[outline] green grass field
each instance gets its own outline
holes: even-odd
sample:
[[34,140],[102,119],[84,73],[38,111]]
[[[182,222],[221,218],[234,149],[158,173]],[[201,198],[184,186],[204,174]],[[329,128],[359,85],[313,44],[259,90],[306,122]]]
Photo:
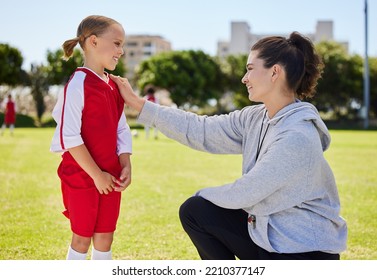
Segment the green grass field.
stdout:
[[[121,212],[112,250],[114,259],[155,260],[198,260],[195,248],[181,227],[178,215],[179,206],[198,189],[232,181],[241,175],[241,157],[232,155],[212,155],[192,150],[162,136],[157,140],[144,138],[143,131],[139,131],[139,138],[134,138],[133,169],[132,185],[124,192]],[[8,130],[0,139],[0,260],[45,260],[64,259],[71,236],[68,220],[61,214],[62,206],[59,180],[56,174],[56,169],[60,161],[60,155],[49,153],[49,147],[53,132],[52,128],[38,129],[20,129],[15,130],[15,135],[11,137]],[[342,207],[342,216],[347,220],[349,229],[348,250],[342,254],[341,259],[356,260],[377,259],[377,245],[375,241],[377,234],[377,187],[377,132],[353,131],[331,131],[333,141],[329,151],[325,154],[333,168],[338,184]]]

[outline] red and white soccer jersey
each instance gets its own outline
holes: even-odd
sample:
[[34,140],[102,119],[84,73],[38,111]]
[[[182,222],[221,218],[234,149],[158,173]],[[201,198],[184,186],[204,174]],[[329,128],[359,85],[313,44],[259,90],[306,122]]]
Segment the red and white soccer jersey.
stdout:
[[[91,142],[100,142],[105,149],[110,150],[114,147],[107,147],[106,142],[111,142],[117,144],[116,152],[118,155],[122,153],[132,153],[132,137],[123,110],[124,106],[124,102],[115,83],[110,78],[107,84],[98,75],[88,68],[79,67],[66,85],[62,96],[59,96],[57,103],[52,113],[52,115],[57,124],[56,130],[52,140],[51,151],[56,152],[63,152],[70,148],[81,145],[85,142],[86,146]],[[108,137],[105,130],[113,135],[112,141]],[[114,132],[116,131],[117,141],[114,142]],[[100,137],[93,139],[91,136],[95,135]],[[118,127],[114,130],[115,120]],[[109,127],[111,121],[114,127]]]

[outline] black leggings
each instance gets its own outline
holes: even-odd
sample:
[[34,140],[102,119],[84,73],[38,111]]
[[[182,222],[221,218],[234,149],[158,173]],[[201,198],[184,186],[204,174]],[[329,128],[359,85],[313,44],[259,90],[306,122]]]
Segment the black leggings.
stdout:
[[251,239],[248,232],[247,223],[248,214],[242,210],[236,210],[221,208],[206,200],[198,196],[187,199],[180,208],[179,214],[182,225],[196,247],[200,257],[204,260],[233,260],[237,258],[243,260],[339,260],[339,254],[331,254],[318,251],[312,252],[288,254],[271,253],[256,245]]

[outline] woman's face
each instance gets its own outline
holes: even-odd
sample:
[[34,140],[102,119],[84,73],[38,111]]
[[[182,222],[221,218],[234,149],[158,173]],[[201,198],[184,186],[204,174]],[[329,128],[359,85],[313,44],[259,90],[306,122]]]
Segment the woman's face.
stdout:
[[248,57],[246,68],[247,71],[242,79],[242,83],[246,85],[249,96],[249,100],[256,102],[264,102],[268,96],[271,91],[272,83],[271,79],[273,72],[271,68],[269,69],[264,67],[264,61],[258,57],[258,51],[251,51]]

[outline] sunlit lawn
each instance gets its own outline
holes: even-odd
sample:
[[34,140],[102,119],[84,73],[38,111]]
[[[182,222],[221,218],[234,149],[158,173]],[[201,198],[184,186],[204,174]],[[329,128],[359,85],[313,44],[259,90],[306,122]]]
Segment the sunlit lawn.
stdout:
[[[196,251],[180,225],[178,211],[180,205],[197,190],[203,187],[217,185],[234,180],[241,174],[241,157],[232,155],[212,155],[192,150],[164,137],[160,133],[158,140],[151,139],[146,140],[142,130],[139,130],[139,138],[134,138],[133,169],[133,183],[123,194],[122,208],[112,250],[114,259],[158,260],[163,259],[190,260],[198,259]],[[0,259],[64,259],[71,236],[68,220],[61,214],[62,208],[60,185],[56,173],[56,169],[60,161],[60,155],[49,153],[49,146],[54,129],[16,129],[15,137],[11,137],[8,131],[0,139]],[[377,132],[347,131],[331,131],[333,143],[326,155],[334,171],[338,183],[342,206],[342,216],[347,220],[349,228],[348,250],[342,254],[342,259],[377,259],[377,246],[375,240],[377,233],[377,202]]]

